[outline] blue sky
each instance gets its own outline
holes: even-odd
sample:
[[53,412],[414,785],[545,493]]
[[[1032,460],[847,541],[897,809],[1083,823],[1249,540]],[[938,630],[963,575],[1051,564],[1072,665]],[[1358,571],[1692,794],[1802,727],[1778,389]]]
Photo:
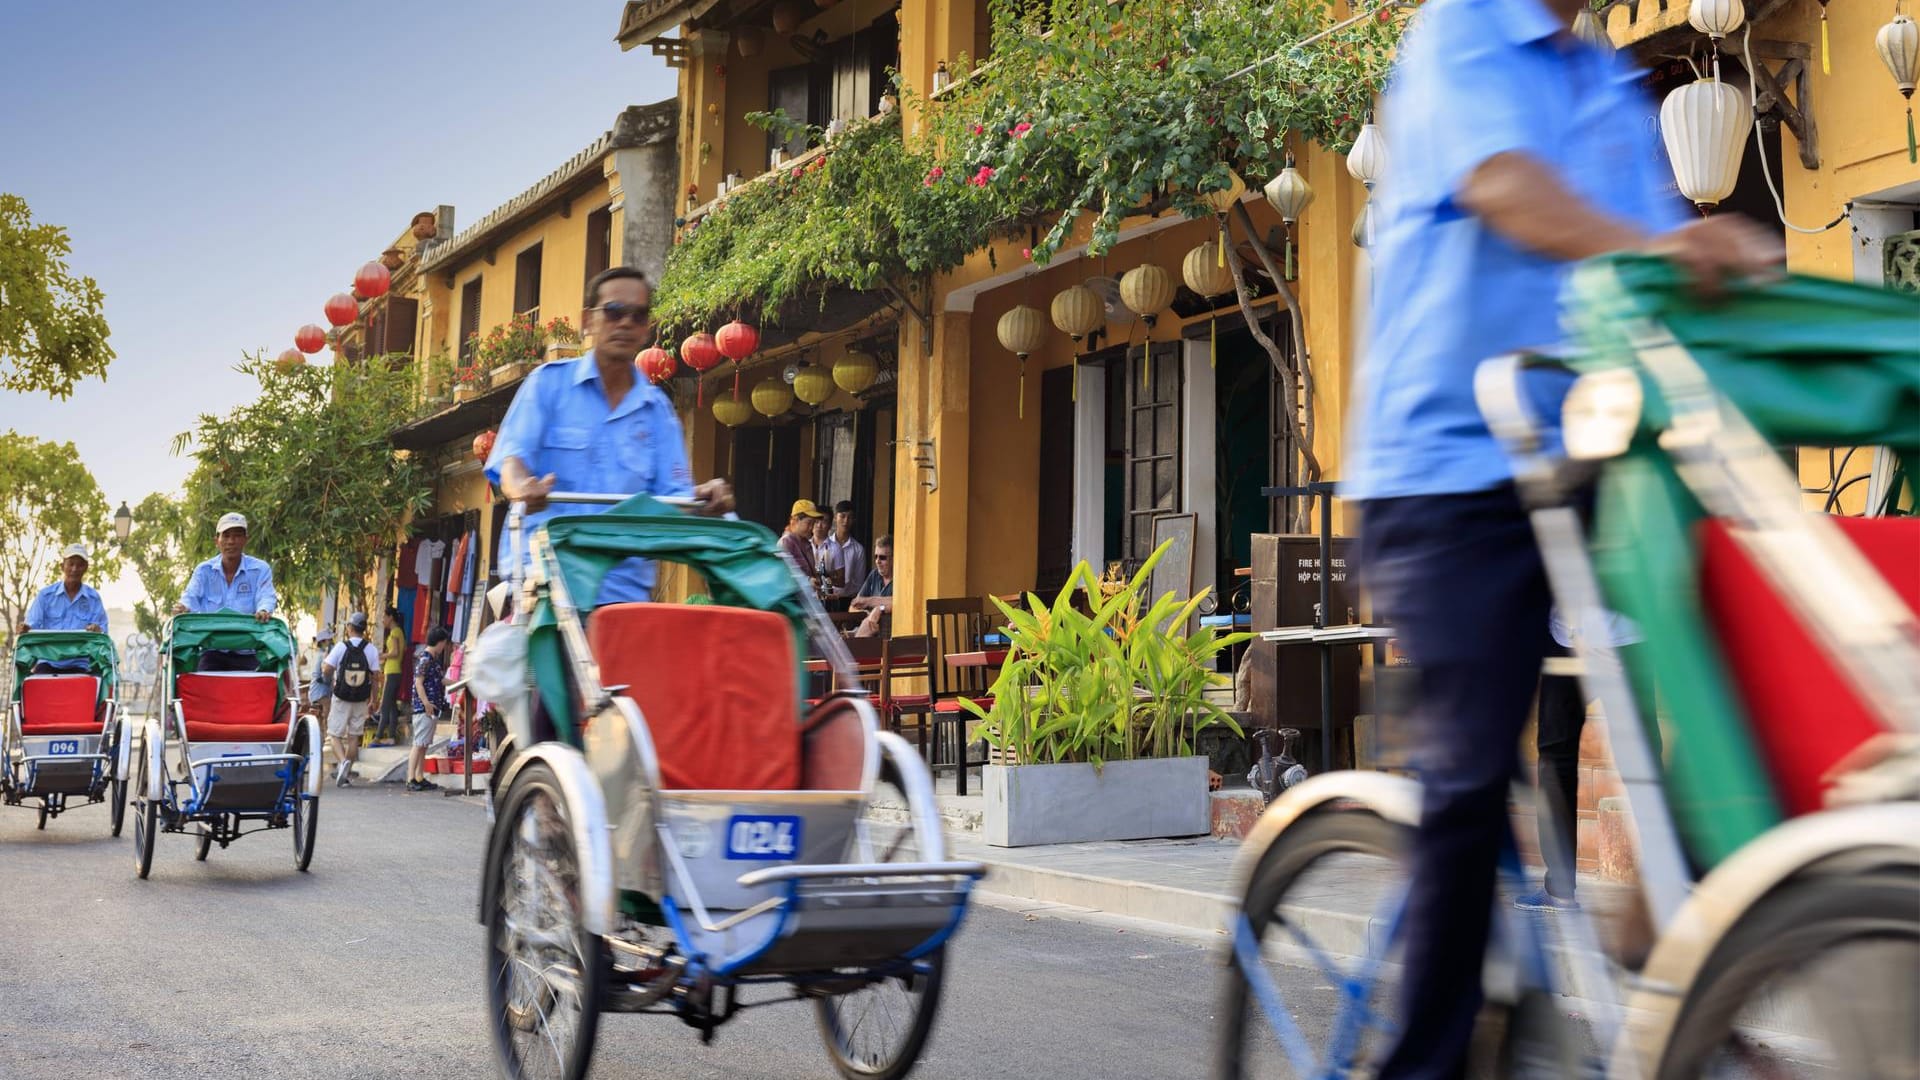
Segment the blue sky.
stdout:
[[[66,226],[74,244],[69,267],[100,282],[117,357],[105,382],[86,383],[67,401],[0,392],[0,428],[75,444],[112,504],[134,503],[151,490],[177,490],[192,462],[170,456],[170,443],[203,412],[224,412],[248,395],[252,383],[231,369],[246,350],[283,350],[303,322],[325,323],[320,306],[424,209],[451,203],[462,228],[547,173],[610,127],[621,108],[674,96],[675,72],[643,49],[623,54],[612,40],[623,5],[618,0],[260,3],[202,0],[173,4],[11,0],[0,6],[0,190],[26,197],[38,221]],[[126,583],[100,583],[110,605],[129,604],[137,590]]]

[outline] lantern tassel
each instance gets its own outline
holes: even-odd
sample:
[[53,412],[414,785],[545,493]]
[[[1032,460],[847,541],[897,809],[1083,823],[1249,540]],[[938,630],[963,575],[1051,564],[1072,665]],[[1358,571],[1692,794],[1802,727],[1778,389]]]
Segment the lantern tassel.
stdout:
[[729,430],[729,451],[727,465],[727,474],[730,479],[734,474],[734,452],[737,439],[737,432],[731,428]]
[[1018,393],[1017,418],[1024,421],[1024,391],[1026,358],[1022,354],[1020,361],[1018,383],[1019,388]]
[[1210,346],[1209,357],[1210,369],[1217,369],[1217,315],[1210,319]]
[[740,369],[737,360],[734,364],[733,400],[739,401],[740,376]]
[[1916,144],[1915,127],[1912,108],[1909,104],[1906,110],[1907,132],[1907,143],[1910,164],[1916,163]]
[[696,408],[704,408],[704,380],[696,375]]
[[1283,274],[1286,280],[1291,281],[1295,280],[1297,276],[1295,265],[1294,245],[1291,234],[1291,227],[1289,226],[1286,231],[1285,237]]
[[1077,402],[1078,398],[1078,374],[1080,361],[1080,357],[1076,349],[1073,355],[1073,375],[1071,388],[1070,392],[1072,401]]
[[1829,40],[1827,14],[1824,3],[1821,10],[1821,63],[1823,74],[1827,75],[1831,74],[1829,55]]
[[1222,267],[1226,267],[1225,252],[1225,243],[1216,244],[1217,248],[1217,266]]

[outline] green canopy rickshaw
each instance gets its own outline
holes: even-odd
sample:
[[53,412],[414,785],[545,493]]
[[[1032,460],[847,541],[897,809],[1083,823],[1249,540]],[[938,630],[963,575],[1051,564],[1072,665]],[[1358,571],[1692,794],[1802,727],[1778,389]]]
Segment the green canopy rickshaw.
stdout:
[[105,802],[109,804],[112,835],[120,835],[126,810],[129,748],[117,698],[117,653],[108,635],[83,631],[29,631],[16,638],[13,653],[13,691],[5,724],[0,729],[0,803],[16,806],[30,803],[37,808],[39,829],[74,805]]

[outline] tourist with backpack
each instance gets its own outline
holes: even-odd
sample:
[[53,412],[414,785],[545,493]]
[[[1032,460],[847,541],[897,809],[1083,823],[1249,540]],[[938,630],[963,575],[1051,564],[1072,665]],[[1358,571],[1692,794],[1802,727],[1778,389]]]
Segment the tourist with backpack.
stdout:
[[349,617],[346,640],[336,645],[326,658],[322,673],[332,690],[333,703],[328,720],[327,731],[338,761],[336,784],[341,787],[349,786],[360,740],[371,709],[377,677],[381,670],[379,649],[367,638],[368,619],[364,612],[355,612]]

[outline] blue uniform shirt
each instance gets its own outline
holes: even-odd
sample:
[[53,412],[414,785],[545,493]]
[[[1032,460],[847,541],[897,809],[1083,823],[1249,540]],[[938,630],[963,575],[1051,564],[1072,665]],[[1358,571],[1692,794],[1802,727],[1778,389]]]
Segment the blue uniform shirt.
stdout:
[[1538,0],[1432,0],[1408,30],[1381,110],[1390,150],[1375,196],[1374,273],[1365,361],[1360,367],[1342,496],[1357,499],[1475,492],[1509,481],[1511,470],[1480,415],[1471,391],[1475,368],[1486,359],[1524,348],[1553,348],[1562,340],[1557,300],[1572,265],[1519,248],[1491,231],[1454,201],[1463,181],[1479,164],[1503,152],[1522,152],[1555,169],[1570,190],[1597,207],[1652,234],[1683,223],[1687,207],[1674,192],[1655,123],[1656,108],[1636,84],[1642,74],[1617,57],[1577,41]]
[[[516,456],[536,478],[554,474],[558,491],[689,496],[693,489],[680,423],[666,394],[640,378],[616,407],[610,409],[592,352],[570,361],[549,363],[535,370],[521,385],[503,421],[486,467],[487,477],[497,485],[505,459]],[[651,561],[631,558],[615,566],[605,578],[598,598],[573,598],[584,606],[650,599],[656,575]],[[525,524],[529,533],[555,513],[578,514],[605,510],[594,506],[560,506],[529,515]],[[512,540],[502,537],[499,566],[503,577],[511,572]]]
[[63,582],[55,582],[39,591],[31,602],[24,620],[32,630],[61,630],[84,631],[90,625],[98,625],[104,633],[108,627],[107,614],[100,596],[94,588],[83,583],[75,597],[69,598]]
[[270,567],[263,560],[243,554],[232,581],[228,583],[221,564],[221,557],[217,555],[196,566],[180,602],[191,612],[204,613],[232,611],[250,614],[276,611],[277,603]]

